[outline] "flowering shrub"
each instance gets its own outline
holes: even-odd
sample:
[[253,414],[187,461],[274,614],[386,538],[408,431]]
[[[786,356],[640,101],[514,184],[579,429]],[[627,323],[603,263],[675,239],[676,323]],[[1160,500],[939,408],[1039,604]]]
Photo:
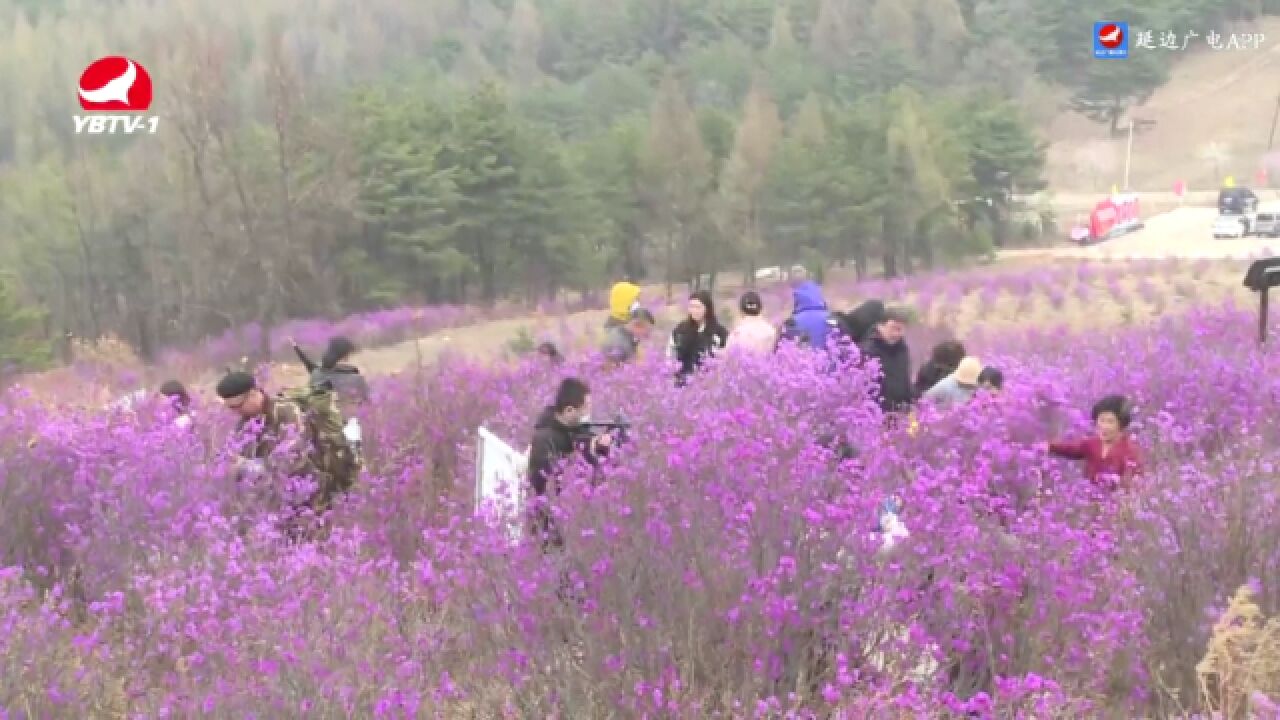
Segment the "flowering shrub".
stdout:
[[[196,433],[172,425],[159,407],[131,411],[51,410],[13,396],[0,410],[0,706],[15,717],[744,717],[938,717],[1063,718],[1166,715],[1196,711],[1197,666],[1229,592],[1249,581],[1261,613],[1280,611],[1280,490],[1274,479],[1280,460],[1280,355],[1252,344],[1253,314],[1220,306],[1112,334],[994,330],[972,338],[1007,376],[1007,391],[948,414],[922,408],[918,433],[883,427],[865,369],[791,347],[768,359],[728,354],[680,390],[660,355],[661,336],[637,366],[607,370],[586,356],[556,367],[539,357],[493,366],[446,356],[438,365],[374,382],[377,405],[361,410],[367,468],[353,493],[331,510],[327,532],[303,544],[282,541],[278,509],[235,481],[224,452],[232,422],[213,407],[198,408]],[[475,434],[481,424],[523,448],[536,413],[566,373],[590,380],[596,418],[626,412],[633,437],[597,471],[571,464],[553,512],[566,539],[564,551],[546,554],[473,517]],[[1044,457],[1037,444],[1059,433],[1086,433],[1091,402],[1117,390],[1136,400],[1135,432],[1149,469],[1129,496],[1099,496],[1070,464]],[[878,505],[895,493],[911,535],[886,553],[873,533]]]

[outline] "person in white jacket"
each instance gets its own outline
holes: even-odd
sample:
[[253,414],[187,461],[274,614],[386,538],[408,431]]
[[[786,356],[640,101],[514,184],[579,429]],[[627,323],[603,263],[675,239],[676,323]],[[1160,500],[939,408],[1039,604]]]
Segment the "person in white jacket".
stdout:
[[763,309],[760,295],[753,291],[748,291],[740,298],[739,307],[742,315],[731,332],[727,344],[729,348],[741,347],[750,351],[765,354],[773,352],[777,344],[778,336],[777,330],[761,314]]

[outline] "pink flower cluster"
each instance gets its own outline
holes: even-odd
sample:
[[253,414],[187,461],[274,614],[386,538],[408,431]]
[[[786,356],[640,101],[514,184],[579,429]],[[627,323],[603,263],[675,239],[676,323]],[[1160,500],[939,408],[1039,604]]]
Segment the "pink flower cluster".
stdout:
[[[538,358],[496,367],[447,359],[436,367],[375,383],[376,405],[362,412],[367,467],[354,492],[332,511],[327,537],[299,545],[280,540],[273,505],[235,483],[224,452],[231,421],[207,406],[194,433],[170,425],[156,407],[133,413],[51,411],[16,401],[0,406],[0,711],[11,717],[483,717],[792,718],[933,717],[1066,718],[1157,715],[1197,696],[1194,672],[1216,615],[1237,586],[1254,578],[1264,612],[1280,611],[1280,413],[1280,353],[1253,345],[1253,314],[1224,306],[1113,333],[989,332],[981,338],[983,358],[1006,371],[1006,391],[950,413],[921,412],[919,432],[884,431],[865,369],[792,348],[767,359],[730,355],[677,390],[657,351],[635,366],[608,371],[586,358],[555,367]],[[474,443],[481,424],[523,449],[535,417],[565,373],[589,380],[597,417],[623,411],[632,421],[631,439],[597,473],[572,465],[554,509],[566,539],[562,553],[511,542],[473,514]],[[1136,403],[1135,437],[1146,452],[1149,469],[1132,496],[1099,496],[1070,464],[1041,455],[1036,444],[1056,434],[1088,432],[1088,407],[1108,392],[1126,392]],[[885,553],[873,533],[879,504],[900,495],[910,536]]]

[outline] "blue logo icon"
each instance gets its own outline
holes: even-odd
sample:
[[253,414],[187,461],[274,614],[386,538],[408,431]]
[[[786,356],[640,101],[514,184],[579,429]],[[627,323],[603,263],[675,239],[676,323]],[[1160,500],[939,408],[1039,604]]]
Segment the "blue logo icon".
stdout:
[[1118,59],[1129,58],[1129,30],[1127,22],[1114,22],[1102,21],[1094,23],[1093,38],[1093,49],[1095,58],[1104,59]]

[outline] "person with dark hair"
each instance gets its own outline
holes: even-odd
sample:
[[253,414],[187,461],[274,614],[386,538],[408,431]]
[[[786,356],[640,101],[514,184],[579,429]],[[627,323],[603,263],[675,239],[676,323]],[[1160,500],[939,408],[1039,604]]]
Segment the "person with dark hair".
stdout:
[[873,299],[864,302],[850,312],[843,314],[840,318],[840,326],[841,330],[855,346],[860,346],[869,336],[876,326],[882,322],[886,311],[885,305],[881,300]]
[[930,358],[918,370],[915,382],[915,394],[922,396],[945,378],[954,373],[960,362],[967,354],[964,345],[956,340],[940,342],[933,348]]
[[713,301],[709,291],[697,291],[690,295],[687,306],[688,315],[672,332],[669,352],[681,363],[677,375],[677,382],[682,385],[688,377],[700,367],[706,358],[714,356],[727,345],[728,332],[717,320]]
[[728,339],[728,346],[732,348],[740,347],[750,351],[765,354],[772,352],[776,346],[778,337],[777,331],[762,315],[762,300],[756,291],[748,291],[740,297],[739,306],[742,316],[735,325]]
[[240,418],[236,431],[238,437],[252,430],[253,435],[242,449],[237,464],[237,470],[264,470],[267,459],[278,454],[289,461],[288,474],[292,476],[311,475],[315,470],[311,458],[313,449],[305,447],[308,438],[303,413],[297,406],[280,398],[273,398],[259,387],[253,375],[242,371],[226,373],[214,389],[225,406]]
[[559,365],[564,362],[564,358],[554,343],[548,341],[540,344],[536,347],[536,352],[545,358],[554,365]]
[[904,335],[910,318],[905,311],[895,308],[886,310],[880,322],[876,324],[859,348],[864,358],[873,359],[879,362],[878,399],[882,410],[887,413],[897,413],[907,411],[916,398],[910,378],[910,352]]
[[983,371],[979,374],[978,381],[979,388],[990,393],[998,393],[1003,390],[1004,382],[1004,376],[1002,371],[998,368],[991,366],[983,367]]
[[638,356],[641,343],[649,337],[655,324],[655,318],[650,311],[642,307],[631,310],[625,323],[611,326],[607,329],[602,349],[605,356],[611,363],[622,364],[631,361]]
[[191,407],[191,398],[185,386],[179,381],[174,378],[163,383],[159,389],[159,394],[167,400],[175,414],[174,423],[180,427],[186,428],[192,426],[193,418]]
[[356,366],[349,361],[359,349],[345,336],[336,336],[331,338],[322,357],[320,366],[311,371],[310,380],[312,386],[319,387],[327,383],[346,404],[368,402],[371,396],[369,385]]
[[1133,478],[1142,472],[1140,455],[1128,432],[1132,419],[1132,405],[1125,396],[1113,394],[1103,397],[1092,407],[1091,416],[1095,426],[1095,434],[1079,440],[1050,442],[1043,447],[1049,454],[1059,457],[1084,461],[1084,472],[1087,479],[1096,486],[1108,489],[1128,489],[1132,484]]
[[[340,417],[332,403],[332,392],[319,393],[309,388],[296,396],[283,394],[272,397],[259,387],[253,375],[240,371],[227,373],[215,387],[226,408],[238,415],[237,439],[249,440],[241,449],[237,461],[237,473],[258,473],[275,468],[285,477],[311,477],[316,484],[316,491],[298,507],[308,507],[318,513],[326,509],[336,495],[349,489],[359,471],[359,466],[341,426]],[[272,463],[283,463],[280,467],[272,468]]]
[[[559,494],[559,484],[555,476],[556,466],[576,452],[590,464],[595,465],[600,457],[607,455],[612,444],[612,436],[604,434],[588,438],[577,432],[578,427],[589,418],[590,404],[590,389],[583,381],[571,377],[563,380],[558,387],[553,403],[543,410],[536,422],[528,456],[526,479],[535,497]],[[535,534],[542,536],[544,541],[552,545],[562,544],[545,506],[536,506],[531,517]]]

